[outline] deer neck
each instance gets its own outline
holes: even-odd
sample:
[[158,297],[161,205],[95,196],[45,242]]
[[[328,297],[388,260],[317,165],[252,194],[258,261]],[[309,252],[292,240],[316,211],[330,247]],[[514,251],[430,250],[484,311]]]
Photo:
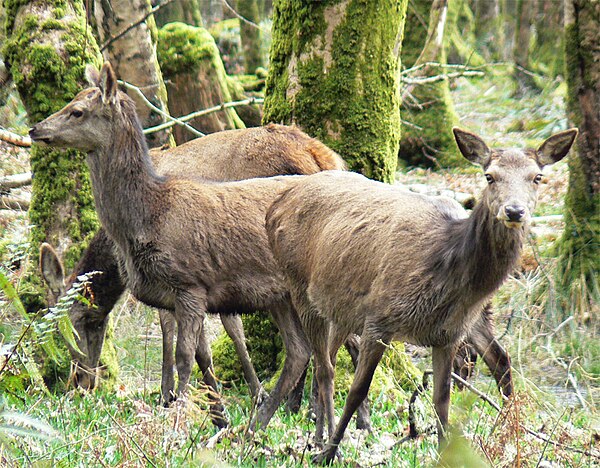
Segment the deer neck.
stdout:
[[492,213],[484,199],[477,204],[469,218],[450,221],[438,240],[433,269],[437,278],[436,283],[445,285],[445,292],[453,296],[463,294],[466,290],[473,303],[479,302],[494,292],[517,265],[525,233],[524,228],[512,229],[507,227],[500,221],[496,219],[496,213]]
[[124,114],[116,117],[113,121],[113,131],[106,146],[88,154],[88,161],[96,207],[101,222],[111,238],[122,248],[128,250],[129,244],[140,239],[146,239],[153,220],[157,218],[155,211],[156,203],[164,183],[163,179],[156,174],[150,160],[146,143],[138,119]]

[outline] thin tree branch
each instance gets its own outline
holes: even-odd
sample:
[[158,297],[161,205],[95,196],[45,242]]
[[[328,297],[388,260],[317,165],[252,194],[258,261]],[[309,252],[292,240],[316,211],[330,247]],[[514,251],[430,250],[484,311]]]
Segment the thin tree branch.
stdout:
[[100,48],[101,52],[105,50],[108,46],[123,36],[146,20],[149,16],[155,13],[165,6],[175,0],[165,0],[160,3],[154,7],[146,14],[143,17],[127,26],[124,30],[108,39]]
[[21,211],[28,211],[30,204],[30,200],[22,197],[16,197],[0,196],[0,209],[7,209]]
[[430,83],[444,80],[451,79],[463,76],[483,76],[486,74],[484,72],[471,70],[467,70],[462,72],[446,73],[429,77],[417,78],[401,77],[401,82],[408,84],[419,84]]
[[0,177],[0,191],[4,191],[25,186],[30,185],[32,180],[32,172],[26,172],[26,173],[10,175],[2,177]]
[[200,137],[206,135],[187,124],[181,120],[171,116],[166,112],[159,108],[149,101],[140,89],[140,88],[130,83],[120,80],[118,82],[126,88],[132,90],[138,94],[142,98],[146,105],[156,112],[172,122],[171,126],[176,124],[180,125],[184,127],[188,130],[195,135]]
[[27,136],[22,136],[4,129],[0,129],[0,140],[7,142],[16,146],[25,147],[31,147],[32,143],[31,139]]
[[222,3],[239,19],[247,24],[248,24],[258,29],[262,32],[267,34],[271,34],[269,32],[265,30],[255,23],[249,20],[241,15],[229,4],[227,0],[222,0]]
[[264,98],[256,98],[252,97],[244,100],[219,104],[210,108],[193,112],[177,119],[170,117],[171,121],[161,124],[157,126],[144,129],[144,134],[149,134],[169,128],[181,122],[181,124],[186,125],[183,123],[198,117],[203,116],[211,113],[239,106],[246,105],[261,104],[264,102]]

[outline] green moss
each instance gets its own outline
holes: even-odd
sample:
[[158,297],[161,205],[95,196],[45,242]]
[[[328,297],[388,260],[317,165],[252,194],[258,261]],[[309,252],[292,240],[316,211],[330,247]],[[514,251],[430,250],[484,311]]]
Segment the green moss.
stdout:
[[109,316],[104,343],[100,356],[100,365],[102,369],[101,379],[99,383],[101,387],[112,391],[116,386],[118,378],[119,368],[119,361],[115,345],[114,334],[114,322],[111,315]]
[[184,72],[190,73],[198,69],[202,60],[211,59],[219,55],[217,47],[213,38],[206,29],[190,26],[186,24],[177,22],[168,24],[159,30],[158,35],[158,48],[157,52],[161,69],[166,77]]
[[[354,0],[347,3],[344,16],[334,29],[330,51],[322,50],[326,40],[327,23],[324,9],[341,3],[336,1],[306,3],[283,1],[275,5],[273,16],[273,37],[271,49],[271,66],[268,78],[263,122],[295,122],[311,135],[318,138],[341,154],[352,169],[375,179],[391,182],[395,171],[400,128],[398,108],[397,80],[398,62],[393,49],[403,26],[406,9],[406,1],[375,2]],[[297,77],[290,78],[289,69],[292,59],[296,64]]]

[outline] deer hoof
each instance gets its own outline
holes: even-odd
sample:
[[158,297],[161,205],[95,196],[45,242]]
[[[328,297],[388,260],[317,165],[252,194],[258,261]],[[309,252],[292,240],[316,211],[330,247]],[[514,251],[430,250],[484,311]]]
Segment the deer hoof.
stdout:
[[341,462],[341,457],[337,453],[337,447],[333,447],[328,445],[328,447],[324,450],[318,454],[314,455],[312,458],[312,463],[320,465],[328,465],[332,464],[335,459],[339,458]]

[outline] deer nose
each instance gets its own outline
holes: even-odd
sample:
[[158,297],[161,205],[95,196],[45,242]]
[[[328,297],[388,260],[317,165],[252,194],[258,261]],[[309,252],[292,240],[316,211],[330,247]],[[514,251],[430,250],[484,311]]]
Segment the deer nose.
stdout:
[[524,207],[517,205],[507,205],[504,209],[506,215],[509,221],[514,222],[520,222],[525,215],[526,211]]

